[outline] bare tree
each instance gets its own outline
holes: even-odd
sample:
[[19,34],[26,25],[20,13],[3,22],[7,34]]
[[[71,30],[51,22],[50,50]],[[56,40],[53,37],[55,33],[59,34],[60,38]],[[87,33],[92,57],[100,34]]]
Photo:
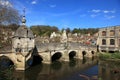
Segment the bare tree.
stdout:
[[14,8],[13,7],[12,3],[8,0],[0,0],[0,24],[14,24],[12,23],[17,24],[20,22],[20,16],[17,10]]

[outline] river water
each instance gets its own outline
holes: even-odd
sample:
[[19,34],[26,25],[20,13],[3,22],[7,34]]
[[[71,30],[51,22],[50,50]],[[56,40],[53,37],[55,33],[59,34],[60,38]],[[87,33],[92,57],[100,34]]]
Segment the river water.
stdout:
[[56,61],[51,64],[46,64],[40,63],[42,64],[35,65],[29,68],[25,71],[16,71],[12,70],[4,72],[4,74],[0,74],[0,80],[120,80],[120,74],[119,70],[120,66],[118,62],[117,64],[116,62],[117,66],[115,66],[115,63],[114,65],[115,67],[111,66],[110,66],[104,62],[99,62],[97,58],[85,58],[84,60],[74,59],[69,62],[62,62]]

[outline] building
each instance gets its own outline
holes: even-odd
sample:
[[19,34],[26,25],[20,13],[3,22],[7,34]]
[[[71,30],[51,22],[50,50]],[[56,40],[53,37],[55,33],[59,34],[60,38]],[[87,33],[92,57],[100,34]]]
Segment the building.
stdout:
[[22,53],[23,55],[27,55],[32,49],[33,51],[34,46],[35,48],[35,43],[34,36],[32,32],[29,28],[27,28],[25,24],[26,22],[25,16],[23,16],[22,23],[22,24],[16,31],[13,37],[12,42],[12,52],[15,53]]
[[99,48],[99,51],[102,52],[112,52],[119,51],[120,47],[120,26],[114,26],[110,27],[104,28],[99,29],[98,35],[97,44]]

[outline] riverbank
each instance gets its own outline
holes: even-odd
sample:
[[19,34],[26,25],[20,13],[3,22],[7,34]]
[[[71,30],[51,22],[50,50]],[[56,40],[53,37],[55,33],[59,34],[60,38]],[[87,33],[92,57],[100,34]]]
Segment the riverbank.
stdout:
[[120,61],[120,53],[118,52],[114,53],[99,53],[99,59],[101,60],[114,61]]

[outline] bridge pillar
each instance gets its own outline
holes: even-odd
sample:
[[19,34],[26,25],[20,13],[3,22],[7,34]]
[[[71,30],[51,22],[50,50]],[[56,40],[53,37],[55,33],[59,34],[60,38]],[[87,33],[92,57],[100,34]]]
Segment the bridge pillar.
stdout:
[[51,63],[51,52],[46,52],[39,54],[41,55],[43,59],[42,63],[49,64]]
[[16,56],[15,69],[18,70],[26,70],[29,66],[26,60],[26,57],[20,54],[17,54]]
[[86,57],[91,58],[92,56],[92,55],[91,51],[87,50],[87,52]]
[[68,50],[65,50],[63,54],[62,59],[64,61],[69,61],[69,59]]
[[79,59],[83,59],[83,55],[81,50],[78,50],[77,57]]

